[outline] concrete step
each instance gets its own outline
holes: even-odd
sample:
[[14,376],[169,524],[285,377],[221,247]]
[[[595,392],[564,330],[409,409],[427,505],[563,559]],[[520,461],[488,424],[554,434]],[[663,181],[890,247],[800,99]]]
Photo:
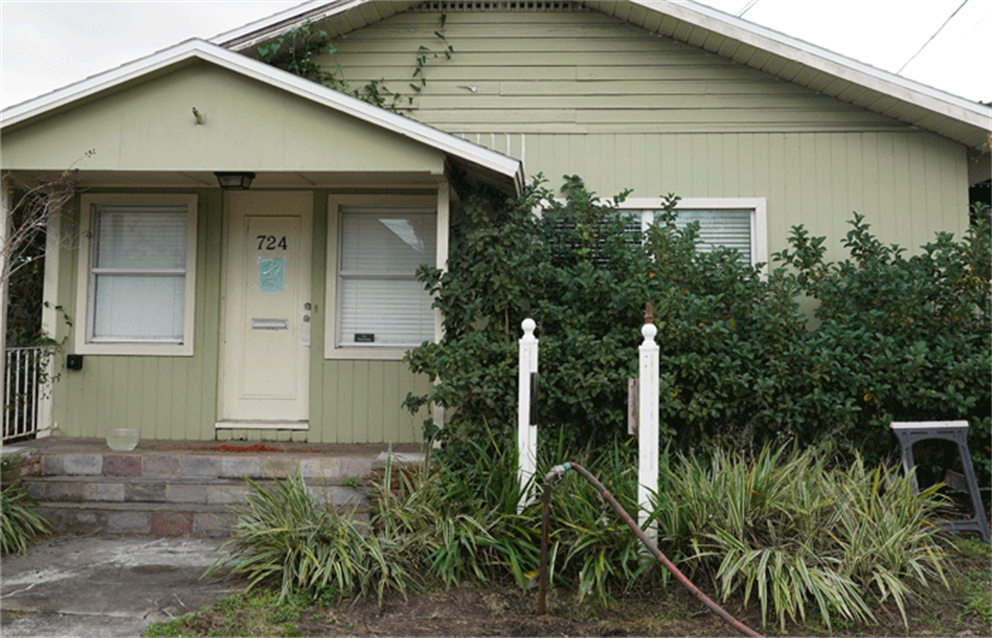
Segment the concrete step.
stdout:
[[[129,500],[107,501],[89,500],[55,500],[37,499],[35,511],[46,518],[59,533],[97,533],[168,536],[184,535],[205,536],[228,536],[235,521],[234,506],[245,502],[246,495],[225,503],[212,502]],[[368,521],[368,501],[364,494],[356,491],[347,498],[333,497],[334,492],[323,494],[317,489],[316,496],[335,507],[338,512],[357,521]],[[201,494],[198,485],[190,483],[184,486],[167,485],[166,495],[182,494],[184,489],[192,488],[188,493]],[[327,486],[331,490],[340,490],[339,486]]]
[[[219,479],[86,476],[63,476],[31,476],[23,478],[23,486],[29,495],[37,501],[52,502],[125,502],[224,505],[244,503],[252,491],[245,479]],[[362,490],[325,479],[304,479],[309,490],[319,501],[338,506],[364,505],[368,499]],[[254,481],[260,488],[271,489],[277,482],[273,479],[259,479]]]
[[235,519],[228,506],[214,505],[183,504],[179,507],[173,503],[95,502],[39,502],[34,510],[46,518],[58,532],[74,534],[102,533],[135,535],[180,536],[186,535],[216,537],[228,536]]
[[45,453],[41,460],[41,474],[49,476],[108,476],[131,477],[194,478],[208,479],[227,478],[275,479],[293,476],[298,472],[306,479],[320,479],[346,484],[367,476],[372,472],[375,459],[369,456],[306,456],[261,454],[257,455],[222,455],[146,452],[136,451],[120,453],[84,452]]
[[30,469],[18,476],[27,492],[38,502],[37,510],[61,532],[88,533],[218,536],[228,535],[234,520],[231,507],[245,502],[251,492],[245,478],[267,487],[282,479],[300,474],[313,494],[321,501],[358,520],[367,522],[369,508],[366,493],[357,487],[381,471],[387,460],[395,465],[422,464],[424,456],[415,445],[391,452],[381,446],[275,443],[250,450],[229,448],[255,447],[212,442],[143,441],[132,452],[110,451],[101,439],[46,439],[31,442],[31,449],[24,452],[32,463],[24,465]]

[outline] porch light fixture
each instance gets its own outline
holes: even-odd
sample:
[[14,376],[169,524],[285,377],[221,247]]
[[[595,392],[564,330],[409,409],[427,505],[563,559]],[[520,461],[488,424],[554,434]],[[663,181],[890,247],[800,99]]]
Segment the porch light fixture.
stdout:
[[220,187],[225,190],[248,190],[252,182],[255,177],[255,173],[251,172],[215,172]]

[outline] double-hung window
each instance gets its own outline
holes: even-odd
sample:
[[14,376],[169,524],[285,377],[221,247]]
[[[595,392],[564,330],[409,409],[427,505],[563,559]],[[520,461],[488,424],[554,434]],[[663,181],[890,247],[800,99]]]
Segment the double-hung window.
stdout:
[[[742,261],[749,264],[768,263],[767,246],[766,200],[762,198],[687,198],[679,201],[676,211],[675,227],[684,228],[694,222],[699,224],[697,250],[707,252],[722,247],[736,249]],[[641,229],[646,231],[648,226],[661,220],[663,214],[662,199],[626,199],[620,206],[619,210],[640,219]]]
[[332,203],[331,222],[335,231],[330,234],[328,245],[329,263],[335,269],[328,273],[328,305],[334,309],[329,315],[325,340],[325,355],[332,358],[399,358],[404,351],[436,338],[437,321],[432,298],[415,275],[419,266],[438,264],[438,215],[436,199],[405,201],[401,198],[376,198],[364,201],[360,198],[340,198]]
[[77,298],[77,315],[86,319],[77,327],[76,350],[81,353],[102,354],[192,355],[196,241],[196,197],[188,195],[96,195],[83,197],[81,223],[80,260]]

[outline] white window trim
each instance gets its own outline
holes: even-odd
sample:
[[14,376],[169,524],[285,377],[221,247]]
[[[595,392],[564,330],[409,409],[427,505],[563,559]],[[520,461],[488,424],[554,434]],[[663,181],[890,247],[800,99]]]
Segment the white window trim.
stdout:
[[[337,336],[337,319],[339,312],[338,286],[340,214],[343,207],[368,207],[381,206],[434,208],[437,212],[437,231],[436,266],[442,269],[446,267],[448,255],[448,236],[450,220],[448,185],[442,182],[438,189],[438,195],[330,195],[328,200],[327,254],[324,338],[324,358],[344,360],[401,360],[409,348],[380,347],[358,345],[352,346],[339,346]],[[442,321],[439,311],[435,310],[435,341],[442,339]]]
[[[97,194],[81,196],[80,225],[81,231],[79,240],[76,297],[76,318],[74,348],[76,354],[154,356],[192,356],[194,350],[195,284],[196,280],[197,196],[190,194]],[[93,244],[92,240],[93,208],[100,205],[173,206],[184,205],[187,209],[186,256],[184,296],[184,312],[183,343],[158,343],[143,341],[92,342],[89,337],[93,323],[89,293],[90,281],[90,263],[92,258]]]
[[[679,201],[675,209],[679,211],[698,210],[751,210],[751,266],[763,263],[762,273],[767,275],[768,252],[766,198],[684,198]],[[649,225],[654,222],[654,212],[664,208],[664,200],[660,198],[628,198],[616,207],[622,210],[641,211],[642,230],[646,231]]]

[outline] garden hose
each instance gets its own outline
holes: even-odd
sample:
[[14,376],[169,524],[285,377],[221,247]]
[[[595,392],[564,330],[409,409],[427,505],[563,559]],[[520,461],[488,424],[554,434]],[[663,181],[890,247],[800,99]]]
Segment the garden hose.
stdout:
[[539,582],[538,614],[545,614],[546,592],[548,577],[548,531],[550,517],[551,487],[570,470],[574,470],[589,482],[599,493],[602,498],[611,505],[618,515],[629,527],[654,556],[684,585],[718,617],[745,635],[755,638],[762,638],[759,634],[737,620],[702,592],[660,551],[656,545],[633,520],[600,481],[581,465],[573,462],[566,462],[551,469],[544,477],[541,555]]

